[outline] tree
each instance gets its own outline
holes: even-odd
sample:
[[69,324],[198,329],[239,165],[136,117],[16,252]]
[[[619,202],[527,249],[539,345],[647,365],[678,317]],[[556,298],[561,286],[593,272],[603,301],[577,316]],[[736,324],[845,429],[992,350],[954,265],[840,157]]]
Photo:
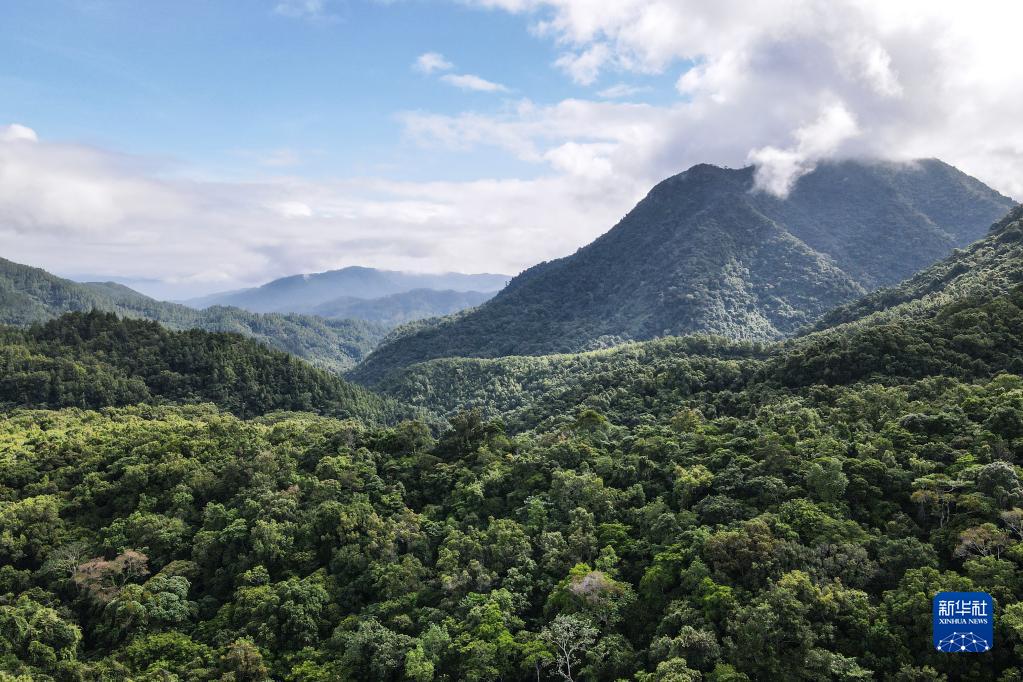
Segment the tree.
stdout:
[[998,461],[986,465],[980,468],[976,475],[976,483],[978,490],[994,499],[998,505],[1003,507],[1023,500],[1023,486],[1020,482],[1015,468],[1008,462]]
[[576,663],[596,641],[598,633],[597,629],[585,618],[576,614],[566,615],[559,615],[541,631],[541,639],[547,643],[554,651],[556,672],[567,682],[574,682],[575,678],[573,670]]
[[616,623],[622,618],[623,612],[635,599],[635,595],[630,585],[614,579],[609,572],[592,569],[588,564],[577,564],[553,591],[549,600],[549,605],[563,613],[581,613],[605,628]]
[[116,598],[125,585],[134,580],[148,575],[148,556],[134,550],[127,550],[110,560],[97,557],[85,562],[76,567],[71,579],[96,602],[106,603]]
[[522,621],[512,613],[513,596],[505,589],[498,589],[487,595],[470,594],[463,601],[463,606],[468,608],[465,618],[460,625],[463,631],[454,638],[462,659],[461,676],[465,679],[479,681],[502,678],[519,667],[520,649],[513,632],[522,627]]
[[259,649],[252,640],[245,638],[239,638],[229,645],[220,660],[220,669],[223,673],[220,679],[224,682],[265,682],[271,679],[269,670]]
[[955,555],[959,557],[985,557],[990,556],[999,557],[1002,551],[1009,542],[1009,536],[992,523],[986,523],[963,531],[959,537],[959,543],[955,550]]
[[72,676],[77,665],[77,651],[83,635],[76,625],[68,622],[55,610],[23,594],[12,604],[0,604],[0,664],[12,672],[24,672],[32,678],[59,677]]
[[841,462],[834,458],[822,457],[810,464],[804,478],[808,493],[818,499],[827,502],[832,502],[840,499],[844,493],[849,480],[843,472]]

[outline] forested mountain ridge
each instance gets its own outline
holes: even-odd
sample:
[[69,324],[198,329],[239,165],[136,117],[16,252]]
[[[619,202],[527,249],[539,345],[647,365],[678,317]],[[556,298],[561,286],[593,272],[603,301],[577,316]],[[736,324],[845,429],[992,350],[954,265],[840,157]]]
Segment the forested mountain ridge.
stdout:
[[254,312],[285,312],[321,314],[314,309],[342,298],[378,299],[419,289],[466,292],[493,292],[502,288],[510,278],[506,275],[485,273],[481,274],[446,273],[440,274],[399,272],[365,267],[352,266],[336,270],[312,274],[296,275],[277,279],[258,287],[210,295],[186,301],[188,305],[201,308],[213,305],[230,305]]
[[991,227],[987,237],[927,268],[900,285],[879,291],[824,316],[817,331],[776,344],[745,344],[703,337],[670,338],[626,344],[607,350],[563,355],[436,359],[407,366],[376,385],[379,390],[411,405],[426,405],[448,415],[465,406],[477,406],[490,415],[499,415],[516,428],[531,428],[571,411],[573,405],[584,405],[623,420],[625,414],[660,414],[679,402],[697,405],[707,392],[743,390],[753,385],[807,386],[816,383],[843,384],[876,377],[905,380],[941,375],[969,379],[995,375],[1000,371],[1023,372],[1023,209],[1019,206]]
[[76,407],[93,409],[142,403],[167,404],[211,402],[240,417],[251,417],[279,410],[304,411],[381,423],[409,414],[392,402],[286,354],[232,333],[213,333],[199,330],[171,331],[155,322],[117,317],[112,313],[70,313],[27,329],[0,328],[0,405],[4,407],[53,408]]
[[94,309],[129,317],[156,320],[170,329],[181,330],[195,328],[210,331],[235,332],[303,358],[318,366],[337,372],[349,369],[366,355],[386,333],[386,328],[375,323],[349,320],[328,320],[311,316],[271,314],[259,315],[235,308],[213,307],[200,311],[182,305],[155,300],[117,283],[78,283],[52,275],[44,270],[0,259],[0,324],[24,325],[53,319],[67,312],[87,312]]
[[992,226],[988,236],[936,263],[896,286],[878,290],[852,303],[840,307],[824,315],[815,327],[822,329],[877,314],[882,317],[895,315],[924,314],[938,306],[961,298],[1004,293],[1023,282],[1023,206],[1016,208]]
[[491,298],[496,292],[437,290],[420,288],[372,299],[352,297],[339,297],[314,306],[307,312],[323,317],[335,319],[357,319],[371,321],[391,327],[423,319],[445,316],[480,305]]
[[895,283],[950,252],[983,236],[988,227],[1015,204],[974,179],[935,159],[906,164],[850,161],[824,163],[800,180],[785,200],[753,190],[753,170],[696,166],[657,185],[615,228],[571,256],[529,268],[478,310],[434,323],[381,345],[351,376],[368,383],[381,379],[390,369],[437,357],[492,357],[573,352],[629,340],[693,333],[716,334],[736,339],[768,340],[790,335],[841,303],[848,302],[881,285]]
[[610,349],[573,354],[492,358],[446,358],[417,363],[394,373],[376,386],[377,390],[404,403],[451,415],[467,407],[480,408],[487,416],[500,417],[514,430],[550,428],[581,408],[596,409],[619,423],[631,425],[669,416],[684,405],[699,409],[708,402],[718,403],[739,392],[800,388],[815,385],[845,385],[868,380],[905,382],[943,375],[967,381],[1008,372],[1023,374],[1023,286],[1002,294],[982,294],[940,304],[927,315],[899,315],[851,324],[777,344],[745,344],[721,338],[675,337],[626,344]]

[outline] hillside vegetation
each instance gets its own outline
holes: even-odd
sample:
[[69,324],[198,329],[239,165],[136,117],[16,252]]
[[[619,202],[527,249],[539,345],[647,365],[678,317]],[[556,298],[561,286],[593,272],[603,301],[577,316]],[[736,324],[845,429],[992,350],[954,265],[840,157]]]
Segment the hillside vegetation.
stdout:
[[577,354],[492,358],[444,358],[411,365],[378,384],[378,389],[402,401],[451,414],[465,406],[481,407],[488,415],[500,415],[515,427],[528,428],[557,419],[577,405],[592,407],[621,420],[668,411],[681,402],[697,404],[711,393],[763,384],[797,387],[817,383],[838,384],[873,378],[889,381],[940,375],[971,379],[1007,371],[1023,374],[1023,327],[1019,318],[1023,281],[1023,211],[1020,207],[994,226],[985,239],[936,263],[902,285],[875,293],[824,318],[836,326],[773,345],[739,343],[721,338],[677,337],[627,344],[610,349]]
[[374,299],[364,299],[352,297],[342,297],[319,304],[308,311],[313,314],[324,317],[338,319],[358,319],[371,321],[391,327],[423,319],[449,315],[481,304],[493,296],[494,292],[415,289]]
[[1023,207],[1017,207],[993,226],[986,237],[925,269],[898,285],[880,290],[826,314],[816,326],[820,329],[833,327],[844,322],[859,320],[876,313],[882,313],[878,317],[928,314],[936,307],[955,300],[1004,293],[1023,282]]
[[[424,400],[443,409],[463,400],[479,409],[450,412],[449,426],[438,434],[418,420],[385,426],[292,413],[240,419],[209,406],[128,406],[95,412],[15,410],[0,425],[0,669],[24,679],[343,680],[767,680],[1014,680],[1023,674],[1023,486],[1018,465],[1023,447],[1023,290],[951,300],[925,314],[865,320],[769,348],[710,339],[667,339],[577,356],[466,361]],[[38,327],[25,345],[39,355],[104,358],[126,371],[137,357],[143,384],[166,359],[146,356],[165,345],[122,338],[137,326],[159,340],[158,326],[93,314]],[[996,646],[985,654],[955,657],[929,646],[931,599],[938,591],[986,590],[996,599]],[[436,361],[414,368],[420,381],[453,367]],[[270,353],[238,337],[215,337],[213,347],[228,342]],[[192,348],[190,331],[165,348]]]
[[[300,414],[243,421],[206,408],[123,408],[99,414],[75,410],[12,413],[0,426],[0,561],[0,666],[33,679],[281,679],[454,680],[458,679],[693,680],[1013,679],[1023,650],[1020,452],[1023,445],[1023,377],[1000,374],[968,383],[949,377],[790,389],[760,385],[708,394],[695,405],[644,416],[642,403],[615,407],[632,426],[591,409],[567,412],[557,426],[519,437],[474,412],[458,414],[438,440],[414,421],[386,430]],[[988,590],[997,599],[997,647],[982,656],[948,656],[929,647],[930,597],[940,590]]]
[[149,321],[116,318],[114,314],[96,312],[72,313],[26,330],[5,329],[0,335],[0,406],[60,408],[67,407],[97,408],[141,403],[164,404],[211,402],[239,416],[248,417],[279,410],[310,411],[342,417],[355,417],[376,422],[394,419],[400,412],[395,404],[282,352],[269,349],[239,335],[194,330],[175,332]]
[[43,270],[0,259],[0,324],[23,325],[50,320],[67,312],[105,311],[123,316],[157,321],[171,329],[202,329],[208,331],[235,332],[303,358],[322,368],[340,372],[351,368],[368,353],[386,333],[386,328],[371,322],[348,320],[327,320],[311,316],[274,314],[258,315],[235,308],[215,307],[200,311],[181,305],[158,301],[115,283],[79,283],[57,277]]
[[[636,341],[579,353],[414,360],[412,340],[478,319],[479,311],[405,325],[387,337],[408,365],[379,374],[382,397],[236,334],[168,330],[154,322],[79,311],[0,336],[0,682],[112,680],[206,682],[471,681],[652,682],[932,682],[1023,681],[1023,253],[1023,211],[1017,209],[979,242],[898,285],[832,313],[828,325],[778,343],[701,335]],[[985,591],[995,599],[995,646],[985,653],[950,655],[931,646],[932,598],[941,591]],[[915,187],[901,168],[851,166],[843,182],[913,194],[912,211],[889,213],[899,202],[875,199],[886,217],[930,212],[965,219],[984,209],[961,204],[973,185]],[[889,266],[850,239],[842,273],[856,286]],[[761,220],[782,258],[806,251]],[[803,245],[829,237],[790,217]],[[837,272],[839,257],[827,257],[805,273]],[[924,164],[922,173],[955,180],[954,168]],[[815,212],[842,197],[817,189]],[[934,228],[952,236],[952,226],[928,218]],[[740,178],[741,171],[700,170]]]

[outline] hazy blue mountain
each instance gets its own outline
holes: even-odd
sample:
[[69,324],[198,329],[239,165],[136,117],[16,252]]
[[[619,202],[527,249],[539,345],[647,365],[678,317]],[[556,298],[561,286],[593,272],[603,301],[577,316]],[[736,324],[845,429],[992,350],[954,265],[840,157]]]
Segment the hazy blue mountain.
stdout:
[[1007,212],[1015,202],[937,159],[904,164],[868,161],[828,161],[800,180],[786,199],[753,190],[753,168],[727,169],[701,164],[658,184],[616,227],[571,256],[534,266],[511,281],[498,295],[474,311],[395,332],[352,375],[373,382],[390,369],[437,357],[490,357],[571,352],[632,340],[704,332],[740,340],[760,341],[782,338],[817,320],[825,312],[881,286],[896,283],[952,251],[983,236],[989,225]]
[[191,307],[202,308],[212,305],[230,305],[254,312],[287,312],[312,313],[317,307],[342,298],[377,299],[420,289],[466,292],[494,292],[502,288],[509,280],[510,276],[498,274],[473,274],[451,273],[436,274],[400,272],[353,266],[337,270],[313,274],[289,276],[272,281],[259,287],[211,295],[186,301]]
[[335,371],[348,370],[369,352],[386,333],[386,327],[371,322],[348,320],[329,320],[313,316],[272,314],[256,314],[236,308],[218,306],[199,311],[187,306],[155,300],[117,283],[80,283],[58,277],[40,269],[0,259],[0,323],[21,326],[50,320],[68,312],[87,312],[93,310],[112,312],[124,317],[155,320],[173,330],[200,329],[211,331],[235,332],[304,358],[321,367]]
[[368,320],[391,326],[399,325],[413,321],[447,315],[480,305],[494,296],[495,292],[414,289],[409,291],[373,299],[365,299],[353,297],[341,297],[321,304],[313,308],[310,312],[324,317]]

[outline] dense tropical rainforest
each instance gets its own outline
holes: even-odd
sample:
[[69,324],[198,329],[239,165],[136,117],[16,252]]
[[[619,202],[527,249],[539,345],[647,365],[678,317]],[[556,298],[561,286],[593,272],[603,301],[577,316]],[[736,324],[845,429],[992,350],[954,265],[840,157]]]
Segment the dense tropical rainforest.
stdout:
[[[744,342],[709,336],[669,337],[583,353],[524,357],[446,358],[389,369],[371,391],[236,334],[172,330],[108,313],[77,312],[0,335],[0,680],[381,681],[527,680],[600,681],[887,680],[898,682],[1023,679],[1023,265],[1023,211],[1016,209],[982,240],[908,280],[831,313],[815,330],[780,343]],[[931,646],[931,598],[939,591],[989,591],[996,603],[995,647],[984,654],[946,655]]]

